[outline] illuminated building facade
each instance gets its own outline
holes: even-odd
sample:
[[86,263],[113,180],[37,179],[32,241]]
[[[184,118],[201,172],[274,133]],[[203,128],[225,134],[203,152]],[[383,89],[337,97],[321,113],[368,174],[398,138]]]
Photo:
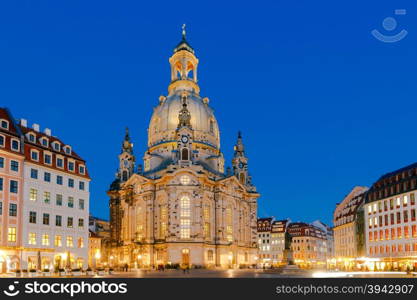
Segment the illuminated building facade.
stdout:
[[283,253],[285,246],[285,234],[286,230],[289,220],[275,220],[272,218],[259,218],[257,223],[258,243],[259,252],[258,257],[258,265],[263,267],[278,266],[283,263]]
[[309,268],[313,268],[326,266],[328,255],[326,233],[321,229],[313,225],[301,222],[290,223],[287,230],[291,237],[291,246],[293,251],[294,263],[302,267]]
[[169,60],[171,67],[171,82],[168,88],[168,96],[159,96],[159,103],[153,111],[148,130],[148,147],[143,156],[144,167],[134,165],[136,160],[128,130],[126,133],[119,159],[119,167],[116,180],[112,183],[108,194],[110,198],[110,225],[112,249],[112,256],[117,263],[140,267],[163,265],[199,266],[210,267],[227,267],[248,266],[256,263],[257,249],[256,229],[257,213],[257,200],[259,196],[248,172],[248,161],[240,132],[235,146],[231,169],[226,170],[223,155],[220,149],[220,131],[208,98],[200,97],[200,88],[197,82],[197,71],[198,61],[193,49],[186,40],[184,30],[182,39]]
[[[88,244],[89,179],[85,161],[73,151],[72,147],[51,134],[51,129],[46,129],[41,133],[38,123],[29,128],[26,120],[22,119],[17,124],[6,109],[0,109],[0,117],[9,122],[8,128],[4,127],[1,136],[6,137],[2,153],[0,157],[0,183],[1,205],[0,214],[1,242],[11,254],[0,255],[0,259],[7,262],[7,271],[17,269],[30,270],[34,269],[41,270],[57,267],[78,268],[87,267],[88,259],[87,242]],[[9,155],[3,152],[10,147]],[[5,271],[3,263],[1,270]]]
[[334,230],[334,257],[339,268],[350,269],[354,267],[356,258],[365,256],[364,249],[365,240],[364,237],[364,228],[360,225],[363,223],[362,216],[359,212],[364,203],[366,194],[368,187],[356,186],[351,191],[343,200],[342,202],[337,204],[336,208],[333,215]]
[[21,131],[18,125],[8,109],[0,108],[0,273],[4,273],[19,267],[20,263],[20,251],[22,244],[22,219],[21,217],[23,209],[23,174],[24,156],[22,148]]
[[417,163],[416,163],[386,174],[380,177],[372,186],[368,192],[364,209],[366,223],[365,230],[367,256],[375,259],[375,263],[370,268],[379,270],[390,269],[409,269],[417,267],[417,225],[416,216],[417,168]]

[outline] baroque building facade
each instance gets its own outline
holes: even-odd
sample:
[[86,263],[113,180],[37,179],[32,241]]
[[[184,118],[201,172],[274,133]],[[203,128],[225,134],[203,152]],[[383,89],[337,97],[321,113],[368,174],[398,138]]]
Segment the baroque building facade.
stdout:
[[143,157],[144,167],[136,166],[132,143],[127,129],[119,160],[119,168],[115,179],[108,192],[110,199],[110,223],[112,254],[113,261],[135,267],[170,265],[213,267],[233,267],[255,265],[257,257],[257,200],[259,196],[248,172],[248,163],[241,134],[239,132],[231,168],[225,169],[224,157],[220,149],[220,131],[208,98],[200,96],[200,88],[197,82],[197,74],[198,60],[183,31],[182,39],[169,60],[171,67],[171,78],[167,96],[159,96],[159,103],[154,109],[148,130],[148,147]]

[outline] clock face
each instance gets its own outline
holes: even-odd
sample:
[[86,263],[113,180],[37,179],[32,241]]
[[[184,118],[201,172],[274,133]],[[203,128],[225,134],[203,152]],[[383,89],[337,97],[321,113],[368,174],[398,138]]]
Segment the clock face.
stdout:
[[181,137],[181,140],[183,143],[187,143],[188,141],[188,137],[184,135]]
[[126,160],[124,160],[124,166],[127,167],[128,165],[128,161]]

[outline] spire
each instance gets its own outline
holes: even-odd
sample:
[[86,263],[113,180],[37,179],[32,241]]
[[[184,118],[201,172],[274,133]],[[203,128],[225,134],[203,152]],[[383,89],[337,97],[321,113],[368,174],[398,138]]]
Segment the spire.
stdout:
[[193,54],[194,54],[194,50],[187,41],[186,38],[186,24],[183,24],[182,27],[182,38],[179,44],[175,47],[174,52],[174,53],[179,51],[181,50],[185,50],[190,52]]
[[185,31],[186,27],[186,24],[183,24],[182,27],[182,38],[185,42],[186,38],[186,29]]
[[234,156],[245,156],[244,153],[244,146],[243,144],[241,131],[238,131],[237,143],[236,144],[234,148]]
[[130,139],[129,130],[127,126],[125,130],[125,135],[124,140],[122,144],[122,153],[125,152],[127,152],[131,154],[133,153],[133,144],[132,144]]
[[191,125],[190,121],[191,119],[191,115],[187,107],[186,96],[184,93],[181,97],[182,97],[182,109],[180,110],[178,120],[179,118],[178,129],[182,127],[189,127],[190,129],[192,128]]

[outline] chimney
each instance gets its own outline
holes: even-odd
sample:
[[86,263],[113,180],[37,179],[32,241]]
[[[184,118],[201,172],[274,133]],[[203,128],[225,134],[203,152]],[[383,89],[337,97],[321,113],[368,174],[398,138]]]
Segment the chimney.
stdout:
[[51,129],[47,128],[46,129],[45,127],[44,132],[47,136],[51,136]]
[[38,123],[37,125],[36,123],[32,125],[32,128],[37,132],[41,131],[40,130],[40,127]]
[[20,125],[24,127],[27,127],[27,120],[25,119],[21,119],[20,121]]

